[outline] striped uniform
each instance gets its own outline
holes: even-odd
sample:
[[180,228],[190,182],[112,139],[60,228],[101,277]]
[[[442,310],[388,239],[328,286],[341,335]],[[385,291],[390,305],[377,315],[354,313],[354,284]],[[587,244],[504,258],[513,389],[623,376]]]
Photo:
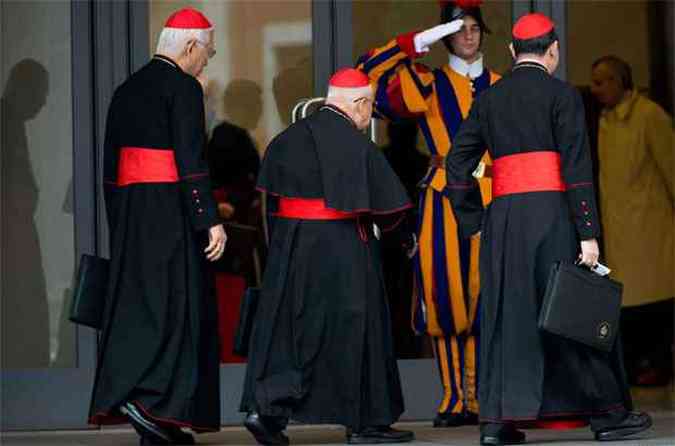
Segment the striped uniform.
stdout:
[[[478,272],[479,239],[460,239],[456,222],[445,192],[446,178],[443,159],[452,146],[452,139],[463,119],[467,116],[474,98],[498,79],[498,75],[486,69],[473,80],[456,72],[448,65],[432,70],[412,60],[419,55],[414,51],[413,32],[398,37],[383,47],[371,51],[359,59],[356,66],[369,76],[376,87],[376,111],[380,117],[391,120],[413,118],[417,120],[432,156],[431,167],[422,182],[424,188],[420,195],[419,251],[415,261],[416,277],[415,304],[413,310],[413,324],[418,332],[426,332],[432,337],[445,394],[438,410],[442,414],[469,411],[477,414],[477,349],[479,277]],[[483,177],[479,181],[485,206],[491,199],[491,180]],[[486,154],[484,163],[491,164]]]

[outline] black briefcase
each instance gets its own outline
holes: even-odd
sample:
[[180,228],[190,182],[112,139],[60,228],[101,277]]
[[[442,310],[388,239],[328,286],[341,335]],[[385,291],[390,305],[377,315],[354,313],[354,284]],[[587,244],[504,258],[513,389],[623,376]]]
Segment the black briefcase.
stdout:
[[110,260],[87,254],[83,254],[81,258],[72,299],[69,318],[72,322],[100,330],[102,326],[102,320],[108,284],[109,266]]
[[241,302],[239,323],[234,336],[233,347],[233,353],[240,356],[245,357],[248,355],[248,349],[253,326],[254,320],[258,305],[260,293],[260,288],[247,288]]
[[588,268],[568,262],[557,262],[552,266],[538,322],[539,328],[547,332],[573,340],[602,351],[608,352],[613,349],[618,329],[620,315],[623,285],[618,282],[591,272]]

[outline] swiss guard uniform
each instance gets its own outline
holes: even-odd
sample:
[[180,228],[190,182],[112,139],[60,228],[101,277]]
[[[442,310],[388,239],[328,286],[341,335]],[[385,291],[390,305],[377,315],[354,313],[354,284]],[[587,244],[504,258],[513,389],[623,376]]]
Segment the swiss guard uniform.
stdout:
[[[244,424],[262,444],[283,444],[289,440],[280,434],[288,419],[313,424],[340,424],[349,428],[348,441],[410,441],[413,435],[388,429],[374,432],[375,427],[388,426],[396,421],[404,409],[396,359],[394,354],[389,313],[383,280],[378,240],[373,235],[372,224],[375,220],[383,231],[394,228],[403,218],[403,212],[411,206],[405,190],[382,154],[340,109],[326,105],[319,111],[292,125],[273,140],[266,151],[258,181],[258,187],[269,195],[270,249],[252,335],[241,411],[251,413]],[[368,78],[356,70],[348,69],[333,76],[331,86],[350,88],[368,86]]]
[[175,433],[179,427],[188,427],[197,432],[218,431],[220,426],[219,346],[216,303],[204,249],[208,244],[208,229],[219,224],[210,184],[207,164],[202,157],[205,141],[203,93],[199,82],[167,57],[157,56],[115,90],[107,117],[104,153],[104,179],[105,201],[110,231],[111,262],[109,283],[99,348],[100,352],[90,412],[90,422],[96,424],[128,423],[123,415],[133,412]]
[[[452,149],[454,138],[463,119],[467,116],[472,103],[479,95],[499,79],[499,75],[484,67],[482,57],[470,64],[451,53],[448,65],[432,70],[414,60],[422,55],[415,50],[415,32],[399,36],[384,46],[371,51],[360,58],[356,66],[377,84],[376,110],[381,116],[390,120],[416,118],[431,153],[430,168],[421,183],[418,230],[419,250],[414,260],[416,283],[416,292],[412,323],[418,333],[429,333],[433,342],[444,392],[434,426],[449,426],[475,422],[479,407],[476,396],[479,334],[478,300],[480,289],[478,269],[479,238],[461,238],[446,192],[445,158]],[[485,206],[491,200],[490,158],[486,155],[482,162],[479,182]],[[453,19],[467,13],[476,17],[485,30],[477,3],[470,2],[469,8],[458,13],[454,4],[443,4],[443,8],[454,8]]]
[[[480,269],[482,290],[481,332],[482,336],[481,363],[490,365],[480,370],[480,420],[484,424],[482,444],[512,444],[525,439],[523,434],[512,429],[515,423],[560,420],[590,422],[598,440],[614,439],[646,424],[646,414],[629,414],[631,402],[625,380],[620,351],[609,355],[559,337],[540,332],[536,324],[551,265],[558,260],[574,261],[577,257],[580,240],[596,238],[600,232],[583,108],[579,93],[570,85],[552,77],[544,66],[534,62],[521,62],[512,71],[476,101],[455,139],[455,147],[446,160],[447,189],[462,235],[469,236],[480,231],[482,220]],[[493,201],[485,213],[477,184],[471,174],[487,150],[493,161]],[[514,27],[514,38],[523,40],[545,36],[553,32],[553,23],[542,14],[532,14],[520,19]]]

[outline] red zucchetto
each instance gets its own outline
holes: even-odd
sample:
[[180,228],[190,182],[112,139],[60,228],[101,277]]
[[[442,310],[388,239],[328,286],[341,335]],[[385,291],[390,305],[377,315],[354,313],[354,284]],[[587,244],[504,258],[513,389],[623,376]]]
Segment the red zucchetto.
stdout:
[[165,24],[165,28],[186,29],[209,29],[213,28],[212,23],[208,20],[204,14],[197,10],[192,8],[183,8],[170,15]]
[[532,13],[522,16],[514,25],[512,31],[513,38],[519,40],[526,40],[533,39],[544,36],[554,29],[555,25],[553,21],[542,13]]
[[333,87],[344,88],[360,88],[368,86],[370,82],[369,78],[362,72],[353,68],[344,68],[339,70],[330,78],[329,85]]

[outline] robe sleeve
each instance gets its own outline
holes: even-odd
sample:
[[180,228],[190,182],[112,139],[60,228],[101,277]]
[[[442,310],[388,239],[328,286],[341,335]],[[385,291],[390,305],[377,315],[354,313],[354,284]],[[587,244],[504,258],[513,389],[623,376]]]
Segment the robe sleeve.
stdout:
[[646,139],[648,148],[663,179],[667,189],[671,204],[675,203],[674,180],[674,147],[672,118],[660,107],[656,106],[655,111],[649,119],[646,128]]
[[356,68],[367,74],[376,87],[376,111],[380,116],[390,120],[408,119],[428,111],[433,91],[434,73],[423,65],[413,61],[421,55],[415,52],[413,41],[416,32],[400,35],[382,47],[374,49],[364,55],[358,60]]
[[561,168],[563,180],[566,184],[568,201],[575,226],[581,240],[596,238],[601,234],[594,189],[592,163],[586,129],[584,108],[581,97],[577,90],[569,85],[557,99],[554,108],[554,134],[557,147],[561,157]]
[[453,146],[446,158],[446,175],[447,183],[445,192],[451,203],[453,212],[458,223],[460,235],[465,238],[472,236],[481,230],[482,219],[484,211],[481,193],[478,181],[473,177],[473,173],[485,152],[487,145],[482,137],[479,112],[481,100],[480,97],[473,105],[467,118],[461,125],[458,132],[453,141]]
[[197,80],[189,78],[177,88],[171,106],[171,115],[172,135],[175,157],[179,175],[181,192],[185,210],[188,214],[193,229],[197,231],[205,230],[220,223],[211,189],[208,167],[203,155],[205,140],[205,121],[202,90]]

